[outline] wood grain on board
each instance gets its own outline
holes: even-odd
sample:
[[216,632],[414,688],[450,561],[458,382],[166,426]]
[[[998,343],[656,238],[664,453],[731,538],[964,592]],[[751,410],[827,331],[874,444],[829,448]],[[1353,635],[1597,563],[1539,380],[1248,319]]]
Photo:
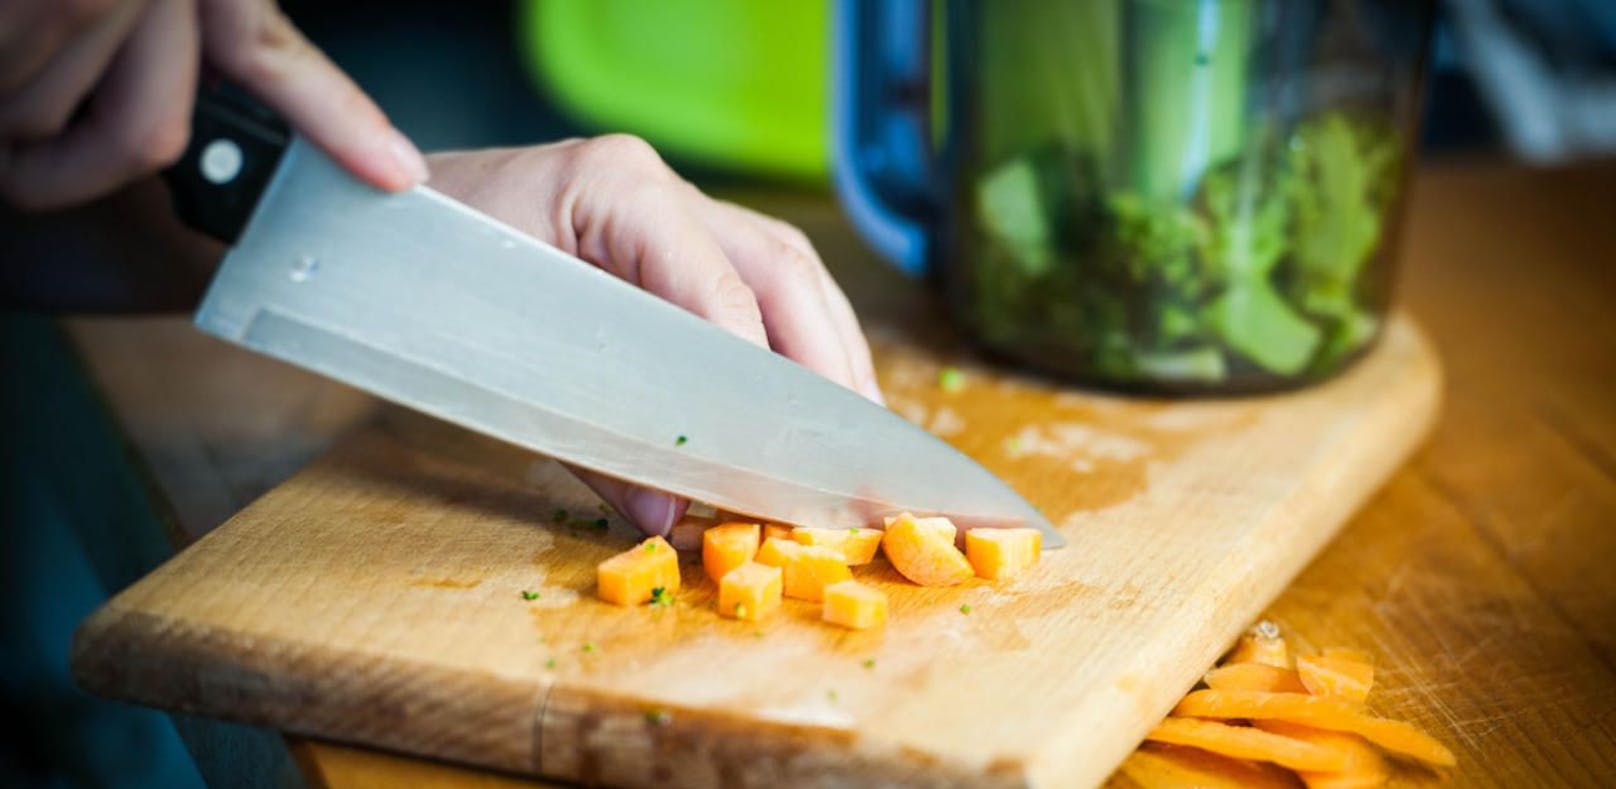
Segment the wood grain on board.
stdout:
[[[1414,720],[1455,748],[1461,762],[1446,783],[1467,786],[1601,786],[1616,769],[1616,575],[1605,571],[1616,533],[1616,319],[1615,226],[1606,221],[1616,166],[1538,173],[1492,163],[1428,166],[1417,180],[1406,233],[1401,295],[1439,347],[1448,381],[1441,418],[1431,440],[1274,604],[1269,614],[1306,643],[1359,646],[1376,654],[1382,670],[1372,702],[1377,711]],[[236,503],[252,500],[352,420],[353,392],[204,338],[192,337],[179,319],[76,320],[71,328],[88,365],[156,487],[190,533],[208,530]],[[847,289],[867,326],[925,324],[926,303],[918,290],[873,262],[825,199],[764,194],[742,199],[804,226]],[[443,789],[551,785],[545,782],[336,743],[292,737],[292,747],[312,784],[336,789],[408,785]],[[1415,786],[1439,780],[1436,775],[1404,771],[1394,783]],[[303,439],[276,443],[274,430],[302,433]],[[268,386],[288,393],[281,398],[253,396]]]

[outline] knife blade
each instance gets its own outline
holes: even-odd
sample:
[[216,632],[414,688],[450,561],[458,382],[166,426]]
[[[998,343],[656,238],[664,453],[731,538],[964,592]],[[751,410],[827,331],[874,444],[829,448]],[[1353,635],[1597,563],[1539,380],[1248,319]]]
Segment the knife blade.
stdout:
[[747,515],[800,525],[862,528],[900,511],[946,515],[965,527],[1027,525],[1039,528],[1051,549],[1065,542],[1042,515],[1004,482],[946,443],[863,397],[423,185],[392,195],[360,183],[305,140],[292,135],[284,151],[229,113],[199,106],[196,136],[169,179],[177,204],[208,209],[215,233],[228,236],[244,219],[218,216],[218,206],[239,205],[246,217],[195,315],[196,326],[211,334],[448,421],[584,468]]

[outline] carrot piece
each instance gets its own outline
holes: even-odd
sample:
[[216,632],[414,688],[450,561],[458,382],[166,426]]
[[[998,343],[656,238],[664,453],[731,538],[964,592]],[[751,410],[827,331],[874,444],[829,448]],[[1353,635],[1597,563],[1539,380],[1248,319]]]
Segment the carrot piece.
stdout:
[[1295,770],[1328,771],[1339,770],[1346,766],[1345,754],[1332,749],[1253,728],[1200,719],[1168,717],[1146,735],[1147,740],[1190,746],[1232,757],[1272,762]]
[[782,601],[782,572],[779,568],[748,561],[734,568],[724,575],[719,583],[718,613],[722,616],[749,621],[760,621],[781,607]]
[[1216,668],[1205,674],[1204,681],[1210,688],[1221,690],[1241,690],[1275,692],[1303,693],[1308,692],[1295,671],[1255,662],[1230,663]]
[[1195,691],[1187,695],[1174,709],[1173,715],[1207,718],[1226,718],[1286,721],[1328,730],[1355,733],[1384,749],[1440,766],[1451,766],[1456,763],[1453,753],[1429,735],[1405,722],[1372,717],[1363,713],[1359,705],[1338,698],[1292,693],[1276,693],[1211,689]]
[[825,547],[836,551],[842,555],[848,565],[863,565],[872,561],[881,542],[882,534],[880,530],[865,528],[835,529],[799,527],[791,531],[790,537],[799,544]]
[[761,525],[755,523],[731,522],[715,526],[705,531],[702,542],[704,570],[714,582],[721,582],[728,572],[753,559],[759,550]]
[[978,528],[967,532],[965,536],[966,556],[976,574],[983,578],[997,580],[1011,578],[1037,563],[1041,554],[1042,534],[1035,528]]
[[884,519],[884,525],[889,528],[903,518],[908,518],[921,527],[935,531],[946,540],[951,542],[955,541],[957,534],[957,528],[947,517],[916,517],[906,511],[897,516],[889,516]]
[[622,606],[634,606],[651,600],[656,589],[661,588],[672,594],[680,589],[680,574],[676,552],[662,537],[652,537],[630,549],[604,560],[597,566],[597,594],[605,601]]
[[882,591],[853,580],[847,580],[824,586],[822,616],[824,621],[853,629],[867,629],[885,624],[888,613],[888,599]]
[[796,545],[800,550],[790,557],[782,569],[784,576],[784,593],[787,597],[815,602],[821,601],[826,586],[851,579],[851,572],[839,553],[825,547]]
[[765,538],[755,557],[757,562],[767,565],[783,568],[798,554],[806,547],[788,538]]
[[1251,633],[1242,636],[1226,659],[1224,663],[1236,663],[1251,662],[1262,663],[1288,669],[1292,667],[1288,646],[1285,640],[1271,624],[1264,622]]
[[1159,743],[1146,743],[1128,757],[1120,767],[1121,774],[1142,789],[1289,789],[1294,786],[1290,773],[1272,764],[1239,760],[1193,748]]
[[763,541],[776,538],[791,540],[791,535],[794,529],[792,526],[778,523],[769,523],[764,525],[763,534]]
[[1307,691],[1315,695],[1336,697],[1363,703],[1373,686],[1374,668],[1370,664],[1335,656],[1314,656],[1298,656],[1296,660],[1297,674]]
[[1337,750],[1346,755],[1346,764],[1340,769],[1332,771],[1298,771],[1308,789],[1368,789],[1381,786],[1389,779],[1389,768],[1383,757],[1359,735],[1323,730],[1275,720],[1262,720],[1254,724],[1262,730]]
[[706,530],[718,524],[717,519],[693,515],[686,515],[674,524],[666,538],[677,551],[690,551],[700,549],[702,545],[702,538]]
[[945,538],[943,529],[922,524],[912,517],[904,515],[899,517],[886,529],[882,543],[883,550],[894,568],[911,581],[922,586],[950,586],[958,584],[974,576],[974,570],[966,558],[954,545],[951,537]]

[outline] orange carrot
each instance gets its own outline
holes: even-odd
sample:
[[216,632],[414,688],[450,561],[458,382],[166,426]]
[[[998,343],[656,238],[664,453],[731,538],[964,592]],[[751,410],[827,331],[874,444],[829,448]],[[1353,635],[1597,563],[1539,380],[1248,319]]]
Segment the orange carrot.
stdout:
[[1289,773],[1274,765],[1235,759],[1194,748],[1158,743],[1145,743],[1120,766],[1120,773],[1142,789],[1289,789],[1295,785]]
[[1195,691],[1187,695],[1173,711],[1174,715],[1195,717],[1285,721],[1329,730],[1355,733],[1386,750],[1441,766],[1451,766],[1456,763],[1454,755],[1438,741],[1406,722],[1377,718],[1364,714],[1358,705],[1341,699],[1303,694],[1210,689]]
[[1288,646],[1284,638],[1278,635],[1276,629],[1271,633],[1265,632],[1266,628],[1259,627],[1256,632],[1242,636],[1226,659],[1225,663],[1236,663],[1253,662],[1266,664],[1288,669],[1292,667]]
[[1297,673],[1306,690],[1315,695],[1335,697],[1362,703],[1367,697],[1373,684],[1374,670],[1372,665],[1338,656],[1320,655],[1316,656],[1300,656],[1296,659]]
[[1214,669],[1205,675],[1204,680],[1209,687],[1220,690],[1239,690],[1302,693],[1307,692],[1296,672],[1263,663],[1246,662],[1229,664]]
[[1323,730],[1280,721],[1258,721],[1254,724],[1259,728],[1273,733],[1337,750],[1346,755],[1347,763],[1343,768],[1335,771],[1300,771],[1299,775],[1309,789],[1366,789],[1382,786],[1389,778],[1388,766],[1380,754],[1358,735]]
[[1232,757],[1271,762],[1297,770],[1332,771],[1344,768],[1347,762],[1344,754],[1332,749],[1245,726],[1236,726],[1214,721],[1168,717],[1146,735],[1147,740],[1190,746]]

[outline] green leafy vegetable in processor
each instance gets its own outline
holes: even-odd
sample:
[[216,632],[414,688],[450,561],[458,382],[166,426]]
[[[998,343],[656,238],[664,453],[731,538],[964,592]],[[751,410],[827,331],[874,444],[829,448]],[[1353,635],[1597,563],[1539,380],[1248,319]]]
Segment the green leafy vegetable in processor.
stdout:
[[956,268],[955,298],[975,333],[987,346],[1048,368],[1112,386],[1187,391],[1233,391],[1275,388],[1328,376],[1365,348],[1377,333],[1387,294],[1386,247],[1403,175],[1403,140],[1384,96],[1323,98],[1308,93],[1321,60],[1284,66],[1271,8],[1257,0],[1105,0],[1043,14],[987,13],[978,33],[998,58],[977,65],[984,73],[977,94],[967,96],[977,124],[971,133],[979,161],[967,169],[956,212],[955,242],[970,251],[967,263]]

